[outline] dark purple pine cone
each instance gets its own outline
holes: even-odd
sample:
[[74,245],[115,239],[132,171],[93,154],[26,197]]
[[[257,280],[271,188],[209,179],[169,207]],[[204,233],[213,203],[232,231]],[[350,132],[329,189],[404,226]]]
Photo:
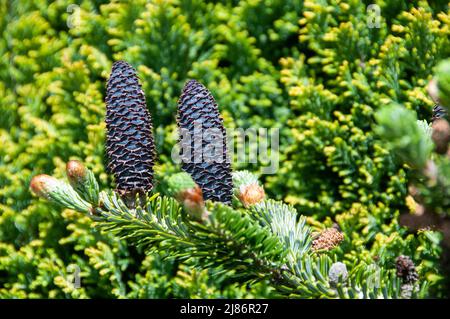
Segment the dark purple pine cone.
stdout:
[[415,266],[413,262],[410,257],[402,255],[398,257],[397,256],[396,262],[397,276],[402,279],[404,283],[406,283],[410,284],[416,282],[418,279],[418,274],[415,268]]
[[146,100],[134,68],[125,61],[117,61],[113,65],[110,77],[107,83],[106,102],[107,109],[106,116],[107,135],[106,146],[108,161],[108,170],[114,174],[118,193],[126,198],[132,198],[137,194],[145,194],[153,188],[153,168],[155,157],[155,151],[153,138],[151,117],[146,105]]
[[185,85],[178,103],[178,123],[180,134],[180,142],[182,166],[183,170],[191,175],[193,179],[201,188],[205,199],[222,202],[227,204],[231,204],[232,194],[232,186],[231,167],[227,153],[226,134],[222,119],[218,110],[217,104],[208,89],[200,83],[194,80],[189,80]]
[[445,117],[447,114],[447,110],[442,106],[438,104],[436,104],[433,108],[432,118],[432,122],[438,119]]

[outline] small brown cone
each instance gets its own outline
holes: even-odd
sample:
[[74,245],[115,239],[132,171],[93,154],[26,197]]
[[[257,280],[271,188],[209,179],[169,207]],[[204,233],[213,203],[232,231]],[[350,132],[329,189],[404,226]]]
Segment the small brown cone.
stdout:
[[418,279],[418,274],[415,268],[415,266],[413,262],[410,257],[402,255],[398,257],[397,256],[396,262],[397,276],[402,279],[404,283],[408,283],[408,284],[416,282]]
[[326,250],[330,250],[338,246],[340,242],[342,242],[344,238],[344,235],[338,229],[334,228],[329,228],[324,230],[319,234],[317,238],[313,240],[312,245],[312,250],[315,251]]

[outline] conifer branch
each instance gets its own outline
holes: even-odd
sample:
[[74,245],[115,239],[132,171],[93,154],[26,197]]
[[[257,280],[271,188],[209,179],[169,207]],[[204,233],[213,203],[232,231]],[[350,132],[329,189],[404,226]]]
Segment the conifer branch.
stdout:
[[[388,271],[374,269],[367,265],[359,265],[347,274],[346,268],[334,263],[329,256],[311,250],[311,231],[304,216],[298,217],[297,212],[291,207],[283,203],[268,199],[253,205],[248,209],[235,209],[222,203],[206,201],[205,208],[208,212],[207,218],[199,220],[185,211],[176,199],[158,194],[147,196],[134,208],[129,208],[117,193],[112,191],[102,191],[99,195],[99,203],[88,203],[94,207],[94,214],[90,215],[98,224],[101,229],[131,242],[149,252],[164,252],[168,255],[183,260],[195,258],[203,268],[220,269],[236,280],[250,281],[268,279],[279,294],[302,298],[387,298],[400,296],[400,287],[397,279],[391,276]],[[75,205],[81,198],[71,186],[62,181],[57,181],[61,188],[71,192],[62,192],[58,189],[50,190],[62,196],[63,200],[55,200],[56,196],[45,196],[49,199],[86,213],[85,208]],[[180,177],[172,180],[181,181],[177,188],[173,184],[171,188],[182,192],[184,187],[191,188],[192,184]],[[370,284],[370,279],[377,279],[376,284]]]

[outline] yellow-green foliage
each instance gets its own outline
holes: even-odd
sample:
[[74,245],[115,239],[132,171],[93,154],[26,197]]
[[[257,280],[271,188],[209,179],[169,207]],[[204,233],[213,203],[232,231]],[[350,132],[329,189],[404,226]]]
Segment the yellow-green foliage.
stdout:
[[[113,61],[123,58],[137,68],[154,122],[159,161],[156,169],[159,176],[177,170],[169,155],[176,139],[173,134],[178,95],[187,78],[199,79],[212,91],[219,105],[227,127],[280,127],[280,169],[274,176],[263,176],[266,190],[271,196],[291,203],[318,228],[337,222],[345,234],[345,241],[337,250],[337,255],[349,265],[364,262],[393,265],[397,255],[410,255],[418,267],[421,278],[429,283],[421,296],[440,296],[438,264],[439,252],[439,234],[426,230],[411,235],[397,223],[398,212],[405,211],[409,170],[395,161],[372,131],[374,112],[390,102],[399,103],[418,112],[420,119],[429,119],[433,103],[425,91],[434,66],[450,54],[450,16],[447,1],[371,1],[381,7],[380,28],[368,28],[365,2],[358,1],[320,0],[297,1],[267,0],[237,1],[165,0],[114,1],[79,0],[74,7],[70,0],[0,1],[0,297],[57,298],[128,297],[268,297],[273,292],[262,284],[254,287],[231,285],[222,277],[209,277],[209,272],[195,268],[195,260],[189,265],[157,255],[150,256],[107,233],[96,230],[89,219],[81,214],[55,207],[32,196],[28,188],[31,177],[41,172],[62,177],[68,159],[80,159],[95,173],[102,187],[112,187],[112,179],[104,170],[104,106],[105,83]],[[73,271],[71,264],[80,266],[81,289],[74,289],[70,282]],[[238,167],[258,171],[256,166],[242,164]]]

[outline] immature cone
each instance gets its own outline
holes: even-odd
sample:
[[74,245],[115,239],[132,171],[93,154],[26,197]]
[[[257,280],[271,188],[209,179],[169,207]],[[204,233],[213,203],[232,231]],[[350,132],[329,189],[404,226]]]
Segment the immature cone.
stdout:
[[126,62],[118,61],[113,64],[111,74],[107,84],[106,101],[107,110],[106,115],[107,136],[106,147],[108,161],[108,170],[114,174],[118,193],[127,198],[135,198],[136,194],[145,194],[153,188],[153,168],[155,157],[155,149],[152,134],[152,128],[151,117],[146,105],[146,100],[134,68]]
[[415,268],[415,266],[413,262],[410,257],[401,255],[401,256],[397,257],[396,262],[397,276],[402,279],[404,284],[405,283],[410,284],[416,282],[418,279],[418,274]]
[[203,197],[210,200],[222,202],[227,204],[231,204],[232,194],[232,184],[231,169],[227,154],[226,134],[222,119],[220,116],[216,102],[210,92],[200,83],[194,80],[189,80],[185,85],[181,96],[178,102],[178,124],[180,132],[180,141],[182,165],[182,169],[191,175],[193,179],[200,187],[203,193]]
[[313,240],[312,245],[312,250],[314,251],[325,250],[330,250],[336,247],[344,238],[344,236],[338,229],[334,228],[329,228],[324,230],[319,234],[317,238]]
[[331,265],[331,266],[329,270],[328,277],[329,282],[331,286],[335,287],[340,282],[341,282],[345,281],[348,277],[348,272],[345,264],[341,262],[336,262]]

